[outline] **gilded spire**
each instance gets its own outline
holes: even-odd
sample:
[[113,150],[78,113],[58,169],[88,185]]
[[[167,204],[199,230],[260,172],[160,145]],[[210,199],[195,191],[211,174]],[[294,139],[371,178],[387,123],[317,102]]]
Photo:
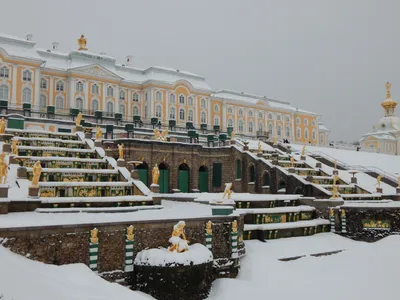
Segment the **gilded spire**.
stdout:
[[381,104],[381,105],[385,110],[385,117],[395,116],[394,115],[394,109],[396,108],[397,104],[397,102],[391,99],[391,84],[390,82],[386,82],[385,86],[386,88],[386,98]]
[[386,88],[387,94],[386,99],[389,100],[391,99],[391,84],[390,82],[386,82],[385,86]]

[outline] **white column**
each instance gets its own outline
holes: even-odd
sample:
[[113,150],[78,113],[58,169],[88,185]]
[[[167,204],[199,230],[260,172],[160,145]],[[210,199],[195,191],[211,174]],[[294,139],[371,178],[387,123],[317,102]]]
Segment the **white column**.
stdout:
[[207,113],[208,115],[208,119],[206,123],[209,124],[210,124],[210,125],[213,129],[213,123],[212,116],[211,111],[212,113],[211,106],[211,98],[207,98],[207,105],[208,109]]
[[293,112],[292,111],[291,118],[291,125],[292,129],[291,130],[291,141],[293,141],[294,143],[296,136],[296,132],[295,121],[295,117]]
[[119,85],[117,85],[115,90],[116,92],[115,99],[116,99],[115,104],[116,108],[115,106],[115,113],[120,113],[119,105],[120,101],[119,89]]
[[150,87],[148,93],[148,117],[149,119],[153,117],[154,117],[153,114],[153,107],[154,103],[153,98],[154,88]]
[[36,106],[39,105],[40,99],[40,86],[41,74],[40,69],[36,69],[35,72],[35,89],[34,102]]
[[[88,80],[87,79],[86,84],[85,93],[83,101],[83,110],[87,107],[88,107],[89,100],[88,97],[89,97],[90,81]],[[76,106],[75,103],[76,102],[70,102],[70,106],[71,104],[74,108]]]
[[103,87],[102,98],[100,100],[102,104],[103,110],[104,111],[106,111],[106,102],[105,100],[107,96],[107,90],[106,85],[107,84],[103,83]]
[[[10,105],[11,104],[16,105],[17,85],[17,65],[13,65],[12,78],[12,96]],[[19,90],[18,92],[20,92]]]
[[222,102],[222,107],[221,120],[220,127],[222,131],[224,127],[226,131],[227,130],[227,126],[226,115],[227,115],[226,102],[224,99]]
[[247,134],[248,134],[248,110],[246,107],[244,110],[244,126],[245,130],[244,133]]
[[194,106],[193,107],[193,123],[196,128],[201,126],[198,118],[198,112],[201,110],[198,110],[198,100],[201,99],[197,96],[193,95]]
[[[68,82],[69,80],[68,84],[67,99],[70,99],[66,102],[73,103],[74,99],[75,83],[73,78],[69,77]],[[53,98],[53,102],[54,104],[54,100]]]
[[54,87],[54,77],[52,76],[50,76],[50,80],[49,87],[50,91],[49,92],[49,98],[47,102],[47,105],[51,105],[52,101],[52,100],[54,97],[53,93]]
[[131,98],[132,96],[132,89],[131,91],[128,87],[127,92],[126,98],[127,100],[127,105],[126,110],[129,122],[132,122],[132,117],[131,119],[132,114],[132,110],[133,102]]

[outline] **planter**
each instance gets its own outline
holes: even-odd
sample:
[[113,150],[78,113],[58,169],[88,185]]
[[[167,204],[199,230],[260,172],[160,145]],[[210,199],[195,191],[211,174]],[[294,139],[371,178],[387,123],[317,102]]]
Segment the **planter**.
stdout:
[[115,113],[115,116],[114,116],[117,121],[122,121],[122,114],[120,113]]

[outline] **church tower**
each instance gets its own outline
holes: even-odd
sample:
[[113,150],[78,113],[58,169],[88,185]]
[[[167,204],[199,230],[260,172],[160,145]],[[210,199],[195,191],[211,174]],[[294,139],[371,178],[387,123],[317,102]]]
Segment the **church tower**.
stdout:
[[391,117],[395,116],[395,114],[394,112],[396,107],[398,103],[395,101],[391,99],[391,83],[387,82],[385,85],[387,92],[386,98],[381,104],[385,111],[385,117]]

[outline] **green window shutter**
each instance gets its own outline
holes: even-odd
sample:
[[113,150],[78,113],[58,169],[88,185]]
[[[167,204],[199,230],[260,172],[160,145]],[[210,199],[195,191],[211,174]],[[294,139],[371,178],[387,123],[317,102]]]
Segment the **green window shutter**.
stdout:
[[6,127],[13,129],[19,129],[23,130],[24,128],[24,120],[20,119],[11,119],[11,117],[8,121],[8,126]]
[[220,163],[213,163],[213,172],[212,179],[213,187],[221,187],[222,185],[222,164]]
[[238,158],[237,162],[236,177],[236,179],[241,179],[242,174],[241,163],[241,162]]

